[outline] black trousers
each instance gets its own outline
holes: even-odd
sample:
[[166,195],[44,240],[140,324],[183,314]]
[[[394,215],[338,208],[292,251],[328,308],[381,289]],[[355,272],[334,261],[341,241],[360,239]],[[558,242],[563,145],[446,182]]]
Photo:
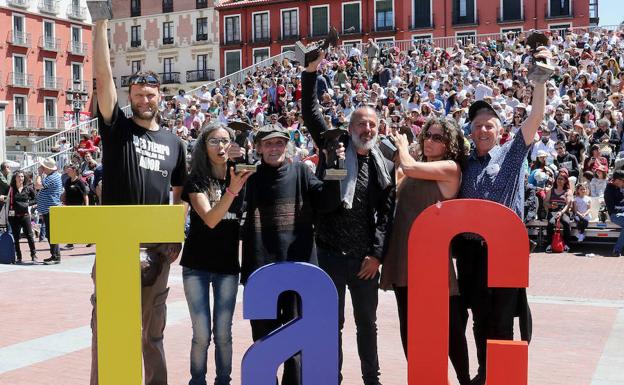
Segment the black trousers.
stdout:
[[[379,274],[372,279],[367,280],[358,278],[357,275],[361,268],[362,258],[347,256],[318,247],[317,252],[320,267],[330,276],[336,287],[339,299],[339,324],[340,336],[339,367],[341,371],[343,361],[342,342],[342,332],[345,320],[344,314],[346,290],[348,286],[352,302],[356,330],[358,354],[360,359],[362,376],[365,385],[378,385],[380,373],[377,346],[377,335],[376,314],[378,303]],[[342,374],[340,373],[340,382],[342,382]]]
[[584,233],[589,224],[588,220],[578,215],[576,215],[574,219],[577,224],[577,229],[581,234]]
[[[449,296],[449,357],[454,368],[460,385],[467,385],[470,383],[469,365],[469,359],[466,336],[465,335],[468,317],[468,313],[459,296]],[[407,336],[408,322],[407,318],[408,310],[408,291],[407,287],[394,287],[398,310],[400,325],[400,331],[403,349],[407,359]]]
[[51,256],[53,257],[60,258],[60,248],[58,244],[52,244],[51,241],[51,236],[52,230],[50,224],[50,215],[49,213],[47,214],[42,214],[44,221],[46,229],[47,237],[49,243]]
[[461,296],[464,298],[466,306],[472,308],[473,322],[473,329],[479,366],[478,373],[485,378],[487,339],[513,340],[513,332],[514,318],[518,308],[519,289],[513,288],[487,288],[487,245],[479,240],[457,238],[453,243],[453,252],[457,257],[458,278]]
[[[252,337],[254,341],[259,340],[278,328],[299,317],[301,312],[299,297],[295,292],[283,292],[278,299],[278,318],[274,320],[251,320]],[[301,385],[301,354],[297,354],[285,361],[281,385]]]
[[31,255],[34,255],[36,251],[33,231],[32,228],[31,219],[29,215],[25,215],[23,216],[19,216],[9,217],[9,222],[14,239],[16,255],[18,259],[21,259],[20,238],[21,233],[23,229],[26,235]]

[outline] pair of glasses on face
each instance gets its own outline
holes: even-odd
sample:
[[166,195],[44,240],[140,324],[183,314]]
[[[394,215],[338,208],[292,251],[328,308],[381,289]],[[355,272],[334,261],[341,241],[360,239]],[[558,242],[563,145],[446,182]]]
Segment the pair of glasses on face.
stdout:
[[431,133],[431,132],[428,131],[424,133],[424,139],[426,140],[430,139],[434,142],[441,143],[445,143],[446,141],[446,139],[444,135]]
[[151,75],[133,75],[129,80],[129,84],[134,85],[141,84],[156,85],[160,85],[159,81],[155,76]]
[[216,147],[220,145],[223,145],[224,147],[228,146],[231,142],[231,140],[227,138],[209,138],[207,142],[209,146]]

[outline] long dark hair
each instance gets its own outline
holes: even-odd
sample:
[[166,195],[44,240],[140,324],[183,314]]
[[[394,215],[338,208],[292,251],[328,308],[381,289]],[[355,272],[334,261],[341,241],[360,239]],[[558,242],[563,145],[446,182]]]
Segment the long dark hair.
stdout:
[[13,174],[10,183],[10,187],[15,191],[17,190],[16,181],[17,176],[20,174],[24,175],[24,178],[23,187],[26,187],[26,176],[24,172],[20,170],[13,172]]
[[[222,123],[215,122],[206,127],[199,136],[194,145],[191,160],[191,164],[190,177],[197,181],[204,181],[203,185],[208,186],[208,182],[210,178],[215,178],[214,172],[207,153],[207,142],[211,135],[218,130],[221,129],[225,130],[228,134],[232,143],[235,138],[235,132],[224,124]],[[226,173],[226,180],[230,174]]]
[[434,117],[436,118],[429,118],[423,126],[418,138],[419,147],[421,150],[420,158],[423,162],[427,160],[424,153],[424,147],[425,135],[428,131],[430,127],[437,124],[441,126],[443,132],[443,136],[447,139],[446,144],[446,152],[443,159],[455,161],[462,166],[466,156],[463,132],[458,126],[456,122],[453,119],[441,118]]

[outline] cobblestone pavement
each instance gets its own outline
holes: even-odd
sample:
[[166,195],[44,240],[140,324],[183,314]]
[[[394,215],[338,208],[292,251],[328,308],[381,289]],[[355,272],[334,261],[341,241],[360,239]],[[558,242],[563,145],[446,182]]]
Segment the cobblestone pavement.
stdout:
[[[609,247],[584,246],[579,253],[563,254],[532,253],[529,297],[534,317],[534,338],[530,347],[529,380],[530,385],[590,385],[624,384],[624,258],[606,258],[599,255],[609,255]],[[0,385],[88,385],[90,361],[90,295],[93,289],[89,274],[93,262],[95,249],[77,245],[73,251],[63,251],[63,264],[53,266],[35,265],[0,265],[0,378]],[[169,371],[169,384],[183,385],[188,383],[191,326],[183,291],[180,265],[171,269],[168,324],[164,334]],[[381,292],[378,314],[379,351],[382,374],[381,382],[386,385],[406,385],[406,364],[400,344],[394,296],[391,292]],[[361,385],[353,320],[349,306],[344,339],[344,385]],[[239,296],[233,328],[234,338],[234,363],[233,384],[240,384],[240,360],[252,341],[248,321],[243,320]],[[47,257],[47,244],[38,243],[39,259]],[[214,374],[213,351],[211,346],[209,360],[209,375]],[[471,347],[471,359],[474,373],[475,353]],[[597,256],[586,257],[591,252]]]

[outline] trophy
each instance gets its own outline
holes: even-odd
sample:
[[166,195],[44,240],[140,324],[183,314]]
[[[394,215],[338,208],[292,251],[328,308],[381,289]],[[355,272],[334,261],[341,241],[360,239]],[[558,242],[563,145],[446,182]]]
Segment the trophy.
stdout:
[[335,28],[332,26],[329,30],[328,34],[326,38],[315,42],[312,42],[306,46],[299,41],[295,43],[295,57],[298,62],[303,64],[307,67],[309,63],[315,60],[319,57],[320,50],[327,50],[331,46],[336,46],[338,41],[338,34]]
[[344,166],[344,160],[337,157],[336,151],[340,146],[339,138],[344,135],[348,135],[348,131],[341,129],[331,129],[323,132],[322,135],[325,143],[326,155],[326,163],[327,167],[324,180],[343,180],[347,175],[347,171]]
[[[528,75],[528,79],[538,83],[543,83],[549,80],[554,72],[554,67],[546,63],[545,59],[537,59],[533,58],[533,65],[529,68]],[[548,37],[542,33],[534,32],[527,39],[527,44],[531,49],[534,56],[538,47],[548,45]]]
[[112,11],[112,5],[111,0],[87,0],[86,2],[93,22],[100,20],[109,20],[113,18]]
[[[227,126],[235,131],[235,138],[234,142],[240,146],[241,148],[245,149],[248,141],[249,132],[254,128],[250,124],[240,121],[230,121]],[[255,172],[257,168],[257,165],[248,164],[248,158],[245,154],[245,156],[237,159],[234,159],[235,163],[235,172],[238,172],[246,170]]]

